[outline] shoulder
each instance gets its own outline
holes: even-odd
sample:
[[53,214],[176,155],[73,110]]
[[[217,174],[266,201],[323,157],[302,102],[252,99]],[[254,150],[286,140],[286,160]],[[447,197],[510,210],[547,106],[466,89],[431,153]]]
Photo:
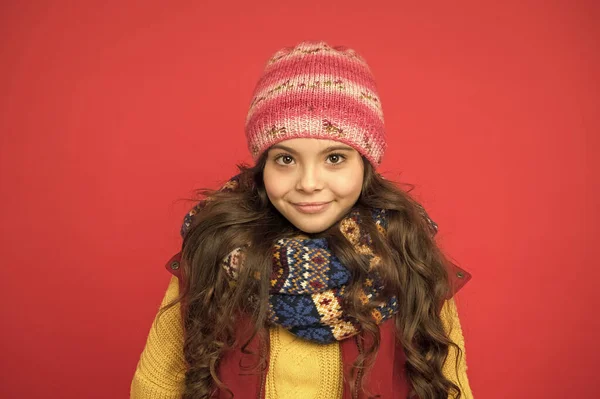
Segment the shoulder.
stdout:
[[450,291],[446,299],[449,299],[453,297],[472,277],[471,273],[451,262],[448,262],[447,268],[450,285]]
[[166,262],[165,267],[169,273],[170,273],[179,279],[181,278],[181,252],[179,252],[175,254]]
[[182,256],[181,251],[175,254],[166,262],[164,266],[166,269],[173,277],[171,281],[176,281],[176,287],[172,289],[173,282],[169,287],[170,290],[177,289],[177,295],[179,295],[179,292],[182,292],[182,286],[183,282],[182,275]]

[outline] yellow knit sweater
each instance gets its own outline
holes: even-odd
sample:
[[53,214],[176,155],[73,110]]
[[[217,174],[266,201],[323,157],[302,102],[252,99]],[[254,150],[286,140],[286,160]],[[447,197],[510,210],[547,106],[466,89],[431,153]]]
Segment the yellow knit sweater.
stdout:
[[[299,339],[282,328],[273,328],[270,332],[270,365],[267,375],[265,395],[267,399],[325,398],[329,399],[342,397],[342,365],[340,348],[338,343],[323,345]],[[183,354],[183,331],[179,303],[164,313],[159,319],[155,319],[150,330],[145,347],[141,355],[131,384],[130,395],[132,399],[180,399],[184,386],[185,360]],[[449,299],[442,308],[442,319],[452,341],[460,347],[463,353],[459,362],[458,375],[454,369],[457,353],[452,347],[444,368],[444,375],[461,387],[464,399],[473,399],[467,378],[464,340],[455,303]],[[161,308],[178,296],[179,284],[177,278],[173,275],[161,304]]]

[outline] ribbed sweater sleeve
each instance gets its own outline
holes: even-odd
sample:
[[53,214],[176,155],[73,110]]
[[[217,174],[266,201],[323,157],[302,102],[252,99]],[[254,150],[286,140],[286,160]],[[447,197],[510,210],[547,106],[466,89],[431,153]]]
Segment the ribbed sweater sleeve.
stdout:
[[[456,344],[463,353],[459,355],[458,351],[452,345],[449,349],[449,353],[443,368],[443,372],[446,377],[460,387],[462,392],[461,399],[473,399],[473,395],[468,381],[465,348],[465,342],[460,322],[456,305],[454,299],[449,299],[443,305],[441,313],[441,318],[450,340]],[[449,398],[454,398],[450,394]],[[456,363],[458,357],[458,366]]]
[[[183,392],[185,373],[185,359],[183,355],[183,330],[179,303],[158,317],[154,319],[144,348],[137,365],[130,388],[130,398],[135,399],[180,399]],[[167,290],[160,306],[161,309],[179,295],[178,277],[172,276]]]

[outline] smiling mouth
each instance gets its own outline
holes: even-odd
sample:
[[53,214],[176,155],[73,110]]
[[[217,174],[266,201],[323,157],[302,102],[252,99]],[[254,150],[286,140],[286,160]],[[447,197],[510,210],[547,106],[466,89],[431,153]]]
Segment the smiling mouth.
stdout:
[[310,214],[319,213],[323,211],[328,208],[331,203],[331,202],[315,202],[309,203],[305,202],[292,204],[299,212]]

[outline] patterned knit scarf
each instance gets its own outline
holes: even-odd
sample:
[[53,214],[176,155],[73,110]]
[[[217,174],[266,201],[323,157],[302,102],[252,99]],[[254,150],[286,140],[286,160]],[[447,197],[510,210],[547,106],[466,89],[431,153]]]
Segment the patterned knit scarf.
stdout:
[[[272,268],[270,282],[268,319],[271,323],[280,325],[299,337],[321,343],[329,343],[345,339],[356,334],[361,330],[357,320],[351,317],[343,300],[351,277],[350,272],[332,252],[325,238],[310,238],[301,234],[294,238],[279,239],[272,247]],[[384,286],[376,271],[382,260],[373,251],[372,240],[368,233],[361,227],[361,215],[357,209],[352,209],[340,222],[340,230],[358,253],[365,258],[369,265],[367,277],[359,290],[359,296],[363,304],[371,303]],[[235,249],[222,260],[221,264],[232,281],[237,280],[239,270],[243,267],[244,255],[244,247]],[[386,302],[375,307],[371,313],[373,321],[378,324],[391,317],[398,311],[397,297],[391,297]],[[372,209],[371,214],[379,233],[385,237],[387,226],[386,211],[382,209]],[[201,202],[186,215],[180,234],[185,235],[191,226],[192,218],[206,202]],[[222,187],[220,191],[232,191],[238,187],[237,175]],[[430,227],[437,228],[436,224],[430,221]]]
[[[325,238],[310,238],[300,235],[294,238],[279,239],[273,246],[269,296],[269,321],[274,324],[278,324],[297,336],[321,343],[328,343],[347,338],[359,333],[359,322],[348,315],[347,308],[343,300],[351,276],[349,271],[331,251]],[[359,254],[365,258],[369,265],[369,271],[365,280],[359,291],[359,296],[364,305],[372,300],[383,287],[376,270],[381,261],[380,257],[373,254],[371,237],[360,228],[360,216],[358,210],[353,210],[340,222],[340,229]],[[237,248],[222,260],[221,264],[225,269],[230,279],[236,280],[244,258],[244,248]],[[385,303],[374,308],[370,314],[377,325],[397,312],[397,300],[394,296]],[[372,214],[379,232],[385,235],[385,210],[373,210]]]

